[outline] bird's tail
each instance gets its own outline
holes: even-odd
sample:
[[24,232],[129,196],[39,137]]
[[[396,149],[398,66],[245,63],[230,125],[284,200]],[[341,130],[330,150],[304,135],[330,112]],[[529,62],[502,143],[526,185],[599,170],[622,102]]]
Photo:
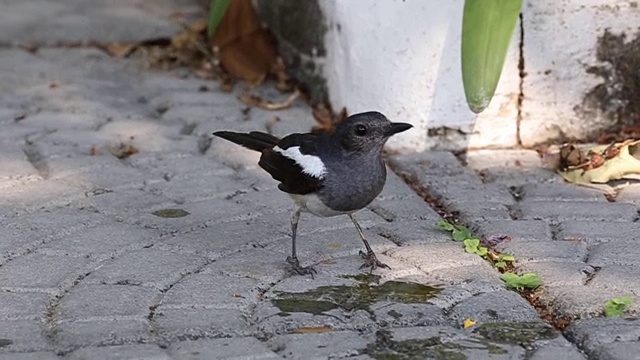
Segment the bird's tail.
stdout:
[[280,139],[272,135],[266,133],[258,132],[241,133],[226,131],[217,131],[212,134],[247,148],[257,151],[261,151],[273,147],[279,143]]

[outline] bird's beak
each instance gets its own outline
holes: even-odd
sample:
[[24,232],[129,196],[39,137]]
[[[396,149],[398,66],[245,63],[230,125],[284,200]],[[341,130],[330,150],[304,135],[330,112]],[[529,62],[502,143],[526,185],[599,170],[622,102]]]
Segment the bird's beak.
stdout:
[[407,130],[413,127],[411,124],[403,123],[391,123],[384,133],[384,136],[389,137],[393,135]]

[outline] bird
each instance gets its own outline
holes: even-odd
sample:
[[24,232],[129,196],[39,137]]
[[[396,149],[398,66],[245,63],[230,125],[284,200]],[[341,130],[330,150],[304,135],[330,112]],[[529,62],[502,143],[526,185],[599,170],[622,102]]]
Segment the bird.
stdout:
[[377,268],[391,268],[378,260],[354,214],[370,204],[382,191],[386,180],[386,168],[382,154],[384,145],[391,136],[412,128],[411,124],[391,121],[380,112],[371,111],[351,115],[336,125],[332,131],[320,133],[293,133],[282,138],[266,133],[255,131],[244,133],[228,131],[215,131],[213,135],[255,151],[261,152],[259,167],[269,173],[273,179],[279,182],[278,189],[285,193],[289,194],[295,204],[295,209],[291,217],[291,255],[286,258],[292,274],[312,276],[318,272],[311,266],[301,267],[296,252],[297,228],[301,213],[308,213],[320,217],[329,217],[347,215],[351,220],[364,244],[366,252],[359,251],[365,263],[359,269],[368,267],[371,272]]

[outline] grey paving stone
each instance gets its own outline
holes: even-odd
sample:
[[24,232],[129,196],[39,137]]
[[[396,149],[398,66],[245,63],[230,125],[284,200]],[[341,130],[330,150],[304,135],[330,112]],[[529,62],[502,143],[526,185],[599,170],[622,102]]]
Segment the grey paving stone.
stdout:
[[539,167],[490,167],[478,171],[478,175],[482,178],[483,182],[490,184],[495,184],[511,188],[516,191],[525,184],[549,184],[562,183],[564,180],[557,174],[549,170]]
[[194,274],[186,277],[167,291],[161,305],[164,308],[181,308],[232,309],[247,310],[251,307],[258,301],[259,293],[258,281],[247,278],[236,278],[232,280],[229,277],[209,274],[204,274]]
[[636,280],[640,278],[640,270],[637,266],[621,265],[606,265],[601,268],[593,278],[589,284],[592,287],[598,287],[609,290],[614,293],[618,293],[622,292],[634,294],[640,297],[640,283]]
[[411,355],[415,351],[420,358],[431,358],[446,357],[476,359],[512,359],[523,358],[525,354],[524,348],[513,344],[495,342],[485,338],[476,333],[475,329],[466,331],[458,328],[438,326],[440,327],[412,327],[392,329],[389,335],[391,341],[409,346],[414,344],[418,345],[420,349],[402,350],[402,345],[396,345],[397,351],[388,349],[393,345],[386,346],[378,340],[378,344],[373,340],[368,344],[368,348],[362,352],[370,352],[379,356],[401,354]]
[[543,221],[511,220],[487,220],[485,221],[476,221],[474,224],[474,234],[481,236],[488,240],[498,239],[505,236],[509,237],[511,242],[526,242],[549,241],[553,239],[550,227],[548,223]]
[[90,2],[64,1],[52,3],[45,1],[26,3],[8,0],[3,2],[3,35],[0,42],[6,44],[26,43],[45,44],[71,43],[90,40],[102,42],[119,41],[137,41],[154,38],[169,36],[178,31],[179,27],[170,21],[171,14],[178,12],[191,19],[202,10],[193,2],[175,4],[169,1],[163,1],[151,7],[142,3],[132,3],[124,1],[105,3],[97,1]]
[[543,261],[529,262],[522,264],[518,261],[518,270],[523,273],[530,272],[538,274],[541,278],[544,286],[584,286],[589,274],[595,270],[582,262],[568,262],[560,259],[556,261]]
[[15,321],[0,321],[0,337],[7,345],[0,348],[0,353],[7,352],[38,352],[52,350],[49,344],[45,333],[39,320],[17,320]]
[[612,344],[619,344],[629,342],[636,342],[640,335],[640,322],[636,319],[604,318],[598,318],[596,319],[585,319],[579,320],[573,323],[566,329],[565,334],[569,340],[576,344],[588,354],[591,354],[603,345]]
[[61,323],[56,326],[54,334],[54,339],[57,350],[64,352],[70,351],[82,346],[98,346],[121,345],[129,343],[138,343],[149,342],[151,338],[149,331],[149,325],[146,321],[134,320],[107,320],[103,321],[82,321]]
[[400,172],[404,172],[415,175],[420,174],[438,174],[442,176],[453,176],[463,174],[468,172],[451,152],[429,151],[424,152],[411,154],[390,156],[388,159],[393,168]]
[[442,268],[427,272],[430,275],[434,278],[440,281],[451,284],[462,284],[477,281],[483,283],[487,283],[495,285],[503,285],[503,282],[499,278],[499,273],[486,262],[480,263],[482,264]]
[[128,253],[105,265],[96,270],[83,281],[88,284],[134,285],[150,286],[164,291],[184,276],[200,268],[206,263],[206,260],[200,257],[150,249],[146,249]]
[[524,201],[519,204],[519,209],[522,215],[519,219],[526,220],[546,220],[558,222],[561,221],[578,221],[582,220],[599,221],[626,222],[630,222],[635,220],[637,216],[637,208],[631,204],[613,203],[585,202],[534,202]]
[[488,202],[484,201],[476,202],[478,201],[467,202],[463,200],[460,200],[455,202],[446,203],[447,210],[457,214],[460,221],[465,224],[474,224],[487,221],[496,220],[506,220],[511,219],[510,209],[502,203]]
[[60,304],[60,312],[59,317],[60,321],[64,321],[114,319],[146,319],[150,312],[149,308],[157,302],[161,297],[161,293],[154,289],[136,286],[118,285],[80,285],[70,290],[68,294],[61,299]]
[[585,243],[581,241],[558,241],[536,242],[524,242],[502,242],[495,247],[500,251],[504,253],[514,255],[519,263],[542,261],[557,261],[582,262],[586,260],[588,255],[587,247]]
[[78,188],[51,181],[30,182],[20,186],[16,186],[3,190],[3,196],[0,200],[0,205],[5,205],[14,209],[22,213],[31,213],[43,209],[49,209],[67,206],[85,198],[84,191]]
[[[619,293],[614,292],[610,289],[592,286],[545,286],[542,297],[554,311],[558,315],[569,318],[583,318],[603,315],[604,306],[607,301],[613,298],[629,295],[628,291],[622,291]],[[630,309],[632,313],[638,312],[638,306],[633,303]],[[638,303],[632,296],[634,303]]]
[[102,225],[79,231],[73,234],[47,244],[39,248],[37,252],[54,255],[65,255],[103,260],[117,255],[126,252],[139,249],[153,245],[160,235],[159,231],[121,223],[115,223]]
[[137,359],[142,360],[171,360],[171,357],[163,350],[156,345],[150,344],[137,344],[133,345],[108,346],[98,347],[87,347],[76,350],[65,356],[65,359],[74,360],[98,360],[102,359],[117,360]]
[[[286,257],[282,258],[282,254],[264,249],[260,248],[251,248],[221,258],[206,266],[201,273],[209,273],[214,275],[225,276],[236,278],[245,278],[255,279],[264,284],[274,283],[283,278],[287,274],[286,270],[285,261]],[[286,238],[281,241],[291,241]]]
[[640,184],[632,184],[622,189],[616,198],[616,202],[625,203],[631,203],[635,205],[640,205]]
[[550,359],[583,360],[587,359],[585,355],[568,341],[564,338],[557,338],[547,343],[542,343],[533,353],[529,359],[532,360],[546,360]]
[[233,309],[204,309],[192,308],[179,309],[165,308],[161,306],[156,311],[153,320],[153,325],[155,330],[155,334],[168,344],[178,341],[202,339],[203,338],[214,338],[233,337],[253,335],[253,331],[249,324],[248,316],[239,310]]
[[35,320],[44,317],[47,311],[47,307],[51,299],[51,296],[43,293],[23,292],[17,293],[4,291],[0,293],[0,304],[3,304],[0,308],[0,319],[5,320]]
[[370,230],[399,246],[406,246],[421,245],[425,244],[451,242],[451,236],[435,227],[435,223],[440,219],[431,221],[427,220],[407,221],[384,223],[372,226]]
[[590,265],[602,267],[606,265],[624,265],[638,267],[640,264],[640,248],[637,242],[617,242],[615,243],[604,243],[596,245],[590,248],[589,261]]
[[437,306],[432,304],[408,304],[390,302],[386,303],[379,303],[371,307],[378,324],[383,327],[425,326],[449,325],[449,321],[445,315],[443,310]]
[[523,186],[521,190],[523,195],[523,199],[527,201],[542,201],[546,202],[561,201],[608,202],[602,191],[566,183],[550,183],[548,184],[527,184]]
[[59,360],[62,358],[58,356],[53,352],[30,352],[28,353],[0,353],[0,360]]
[[511,291],[497,291],[478,295],[463,301],[457,305],[449,312],[449,315],[460,327],[466,319],[473,319],[479,323],[496,322],[535,322],[540,321],[538,314],[529,303],[518,294]]
[[539,154],[533,150],[529,150],[483,149],[481,150],[472,150],[467,152],[464,157],[467,166],[475,170],[481,170],[489,168],[514,168],[518,169],[525,168],[536,168],[540,167],[541,163]]
[[[458,242],[451,241],[446,243],[425,244],[420,246],[402,247],[395,248],[387,251],[386,254],[391,257],[405,261],[417,267],[426,272],[428,272],[442,268],[447,268],[460,266],[477,265],[483,264],[484,260],[476,255],[466,253],[462,244]],[[444,258],[449,260],[445,263],[436,260]]]
[[247,359],[279,359],[280,357],[273,352],[264,344],[255,338],[247,337],[242,338],[187,341],[173,344],[169,347],[168,351],[173,359],[178,360],[200,360],[233,358],[238,360]]
[[564,239],[568,240],[579,239],[586,241],[590,245],[596,244],[602,242],[628,242],[634,240],[640,231],[640,223],[636,222],[604,222],[582,221],[566,221],[561,224],[557,239],[561,240]]
[[591,356],[598,359],[605,360],[629,360],[633,359],[635,360],[640,359],[640,343],[636,341],[634,342],[618,342],[614,343],[606,344],[598,348],[593,352]]
[[46,292],[54,294],[71,285],[77,279],[89,273],[94,269],[92,263],[89,259],[81,258],[50,256],[35,254],[29,254],[18,258],[6,264],[0,268],[0,287],[10,290],[13,289],[23,289],[33,291]]
[[4,219],[1,223],[4,230],[2,235],[0,235],[0,264],[1,264],[17,256],[31,252],[40,246],[49,242],[74,233],[83,229],[111,221],[109,219],[98,214],[82,211],[68,211],[60,210],[53,212],[47,211],[24,215],[8,219]]
[[349,358],[360,353],[360,349],[365,349],[369,340],[356,332],[350,331],[341,331],[321,334],[294,334],[277,336],[268,341],[269,347],[283,357],[294,359],[317,359],[340,358]]

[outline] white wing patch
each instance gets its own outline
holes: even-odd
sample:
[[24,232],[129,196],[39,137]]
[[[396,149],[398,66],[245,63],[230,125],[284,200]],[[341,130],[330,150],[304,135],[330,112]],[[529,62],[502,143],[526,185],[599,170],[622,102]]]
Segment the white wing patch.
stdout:
[[273,150],[294,161],[302,168],[302,172],[308,175],[321,179],[323,178],[326,172],[326,168],[320,158],[316,156],[305,154],[301,154],[299,146],[290,147],[285,150],[277,146],[274,146]]

